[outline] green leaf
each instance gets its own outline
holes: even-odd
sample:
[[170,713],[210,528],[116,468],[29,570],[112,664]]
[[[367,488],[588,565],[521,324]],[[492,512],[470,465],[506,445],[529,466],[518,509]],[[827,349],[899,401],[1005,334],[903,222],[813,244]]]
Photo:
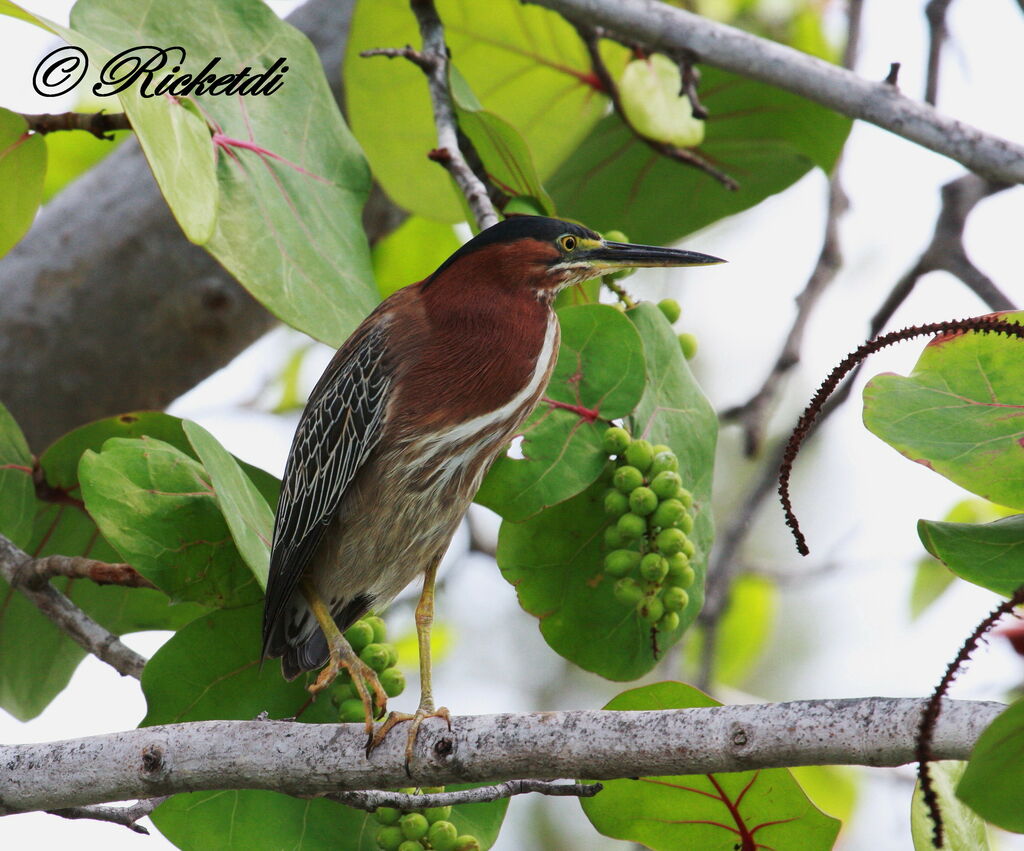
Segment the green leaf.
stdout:
[[672,242],[726,216],[745,210],[794,183],[814,166],[830,171],[852,126],[849,119],[791,93],[708,66],[701,66],[700,97],[710,114],[705,123],[705,140],[692,151],[736,179],[741,188],[730,192],[715,179],[696,168],[661,156],[632,134],[616,114],[606,115],[547,182],[547,187],[561,215],[583,221],[597,230],[622,229],[638,242],[661,244]]
[[429,275],[461,246],[452,226],[416,216],[410,216],[402,225],[374,245],[372,252],[374,271],[381,296],[386,297],[400,288],[423,279]]
[[[932,787],[936,793],[942,816],[944,847],[947,851],[986,851],[990,848],[985,821],[955,796],[955,790],[967,767],[967,763],[958,761],[941,761],[928,764]],[[911,829],[915,851],[933,851],[933,823],[923,800],[920,783],[916,783],[911,806]]]
[[207,473],[197,461],[170,444],[147,437],[136,439],[113,438],[104,444],[101,452],[87,451],[82,457],[80,469],[84,502],[105,537],[116,547],[121,557],[175,600],[198,602],[208,606],[238,607],[262,600],[262,592],[253,574],[241,558],[217,502]]
[[689,536],[698,550],[691,562],[698,576],[694,584],[689,590],[690,603],[680,615],[683,628],[691,622],[703,605],[703,590],[708,556],[715,536],[711,511],[711,491],[718,423],[716,414],[694,378],[672,326],[654,303],[644,302],[626,314],[637,327],[644,345],[648,376],[644,395],[629,419],[631,433],[655,444],[667,444],[678,456],[683,485],[692,492],[694,499],[694,530]]
[[[574,150],[605,111],[608,100],[597,92],[585,46],[569,23],[548,10],[516,3],[467,3],[456,0],[441,0],[437,5],[453,60],[486,109],[514,127],[532,152],[537,174],[544,180]],[[359,57],[360,51],[385,46],[420,45],[417,23],[405,0],[362,0],[355,5],[344,67],[348,113],[354,132],[367,152],[374,174],[394,201],[412,212],[441,221],[462,221],[463,209],[445,170],[424,156],[438,144],[423,73],[409,62]],[[618,45],[602,43],[602,52],[614,73],[624,66],[628,52]]]
[[[670,776],[604,781],[604,791],[591,798],[580,799],[584,811],[596,829],[608,836],[640,843],[654,851],[733,851],[739,847],[799,848],[803,851],[821,851],[832,848],[841,824],[817,810],[786,769],[766,769],[757,771],[684,776]],[[604,707],[610,710],[652,710],[716,706],[720,704],[693,687],[674,682],[661,682],[621,693]]]
[[987,821],[1012,832],[1024,833],[1024,810],[1021,806],[1021,790],[1024,786],[1024,700],[1018,700],[998,716],[980,736],[975,746],[965,772],[956,789],[957,796]]
[[1015,515],[986,524],[969,524],[922,520],[918,521],[918,534],[926,549],[959,576],[966,580],[1008,597],[1024,583],[1024,515]]
[[[935,602],[955,579],[955,575],[933,556],[925,555],[918,561],[911,593],[910,603],[911,617],[916,618]],[[943,520],[949,522],[971,524],[987,522],[1011,515],[1013,511],[984,500],[974,498],[962,500],[952,507]],[[919,534],[926,534],[919,524]]]
[[459,128],[470,140],[483,165],[488,177],[503,191],[510,196],[525,196],[536,200],[541,208],[537,212],[542,215],[554,215],[554,205],[541,183],[534,166],[532,155],[523,138],[511,124],[493,113],[483,109],[470,87],[455,65],[450,65],[450,86]]
[[[329,344],[339,345],[377,301],[360,213],[369,189],[369,172],[360,150],[340,117],[315,50],[306,38],[257,0],[230,0],[214,4],[193,0],[163,0],[142,4],[129,0],[82,0],[74,7],[73,25],[114,53],[141,44],[182,45],[188,54],[181,73],[196,73],[218,56],[217,74],[235,73],[247,67],[259,72],[270,69],[279,58],[287,60],[281,88],[268,96],[193,96],[171,116],[155,114],[166,98],[153,98],[141,106],[147,113],[138,132],[159,180],[167,181],[166,166],[180,161],[194,133],[203,132],[203,156],[212,164],[215,142],[193,112],[196,107],[221,134],[216,157],[216,226],[204,246],[269,310],[286,322]],[[161,184],[177,211],[194,203],[191,177],[176,190],[183,193],[178,204],[173,199],[174,188]]]
[[27,546],[31,537],[36,504],[33,477],[33,459],[23,433],[5,406],[0,402],[0,532],[19,548]]
[[614,579],[603,574],[604,530],[609,522],[603,510],[603,493],[607,486],[600,479],[579,495],[545,510],[520,523],[502,522],[496,558],[505,578],[516,587],[521,607],[539,618],[542,635],[552,648],[581,667],[613,680],[633,680],[649,671],[695,618],[703,602],[703,584],[713,528],[708,508],[717,424],[716,416],[695,382],[669,323],[654,304],[644,304],[626,314],[640,332],[647,371],[644,393],[629,419],[633,434],[670,446],[677,453],[684,484],[694,494],[695,524],[691,537],[698,550],[691,562],[697,574],[686,609],[680,612],[680,628],[670,633],[661,632],[652,640],[652,630],[635,612],[614,599]]
[[274,515],[266,501],[232,455],[208,432],[196,423],[185,421],[182,426],[211,479],[216,500],[227,523],[239,553],[252,571],[261,587],[265,590],[269,572],[270,550],[273,535]]
[[[87,449],[99,449],[105,439],[115,435],[133,436],[149,431],[172,438],[175,427],[180,440],[185,441],[177,419],[153,411],[104,419],[75,430],[51,445],[39,458],[42,477],[34,507],[32,534],[24,549],[33,556],[56,554],[89,557],[114,563],[123,560],[100,533],[81,500],[77,472],[80,457]],[[86,653],[22,595],[0,581],[0,706],[25,721],[39,714],[64,687]],[[52,584],[104,627],[116,634],[146,629],[176,629],[205,611],[191,602],[171,606],[166,595],[156,590],[97,585],[83,580],[56,579]]]
[[47,161],[46,146],[41,135],[29,135],[27,123],[23,117],[6,109],[0,108],[0,196],[0,256],[5,255],[24,235],[31,225],[41,201]]
[[[496,460],[475,499],[507,520],[517,522],[579,493],[591,485],[608,465],[601,440],[609,421],[629,415],[640,399],[646,382],[642,341],[632,323],[618,310],[606,304],[563,308],[559,313],[561,340],[557,363],[544,398],[524,426],[520,460],[503,455]],[[580,413],[588,410],[599,419],[591,421]],[[576,406],[581,412],[558,406]]]
[[[1024,341],[994,335],[968,333],[938,337],[928,342],[909,377],[888,373],[875,376],[864,389],[864,422],[868,429],[910,459],[929,467],[957,484],[989,500],[1021,511],[1024,507]],[[1000,319],[1019,322],[1024,313],[995,314]]]
[[[141,726],[213,719],[250,719],[266,710],[272,718],[294,717],[308,699],[302,679],[286,683],[275,664],[260,670],[262,606],[217,611],[184,627],[153,656],[143,673],[142,686],[149,710]],[[379,827],[371,815],[328,801],[309,802],[273,792],[247,790],[202,792],[174,796],[152,813],[153,821],[163,834],[181,849],[207,849],[212,835],[218,837],[218,849],[273,849],[285,848],[376,851],[374,838]],[[489,848],[496,838],[508,801],[455,808],[452,819],[461,830],[472,832],[481,839],[483,848]],[[335,696],[328,691],[300,715],[299,722],[334,722],[338,716]]]

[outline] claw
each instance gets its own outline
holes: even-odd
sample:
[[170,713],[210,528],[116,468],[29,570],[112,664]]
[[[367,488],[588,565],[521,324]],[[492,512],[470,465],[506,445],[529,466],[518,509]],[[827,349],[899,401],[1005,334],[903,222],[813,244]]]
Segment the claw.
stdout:
[[374,737],[374,717],[386,710],[387,696],[374,670],[355,654],[344,638],[339,642],[331,642],[328,663],[321,671],[317,678],[307,689],[314,697],[333,683],[342,670],[348,673],[362,703],[364,708],[365,726],[368,737],[367,757],[372,749],[371,744]]
[[434,709],[432,705],[421,705],[414,714],[410,714],[396,711],[392,711],[372,736],[367,748],[367,757],[374,748],[380,745],[390,730],[400,723],[407,721],[412,722],[407,738],[406,744],[404,766],[406,774],[411,778],[410,765],[421,724],[425,719],[435,717],[444,719],[450,732],[452,728],[450,712],[445,706]]

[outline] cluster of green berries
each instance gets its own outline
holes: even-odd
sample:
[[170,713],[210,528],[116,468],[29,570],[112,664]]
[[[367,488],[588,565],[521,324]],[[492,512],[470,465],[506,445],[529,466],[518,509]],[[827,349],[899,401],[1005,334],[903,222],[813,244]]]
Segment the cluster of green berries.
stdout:
[[[366,616],[355,623],[345,631],[344,636],[353,649],[366,664],[377,673],[381,685],[388,697],[396,697],[405,690],[405,676],[396,666],[398,658],[396,647],[386,641],[386,625],[380,617]],[[362,703],[347,671],[343,670],[338,675],[332,696],[339,706],[339,719],[341,723],[363,721],[365,716]]]
[[[480,851],[481,845],[475,836],[467,834],[459,835],[454,824],[449,820],[452,808],[448,806],[423,809],[405,812],[389,807],[379,807],[374,814],[376,821],[381,825],[376,836],[377,847],[386,851],[421,851],[426,848],[435,851]],[[427,794],[443,792],[444,787],[424,788],[419,791]],[[402,792],[413,794],[415,789],[403,789]]]
[[678,629],[681,613],[689,602],[688,590],[696,576],[690,562],[696,549],[688,534],[693,530],[693,496],[682,484],[677,456],[669,447],[631,438],[626,429],[611,427],[604,433],[604,450],[616,460],[611,487],[605,492],[604,509],[613,522],[605,531],[605,544],[608,551],[604,561],[604,574],[616,579],[614,595],[621,604],[635,608],[641,618],[661,632]]
[[[658,307],[671,325],[677,322],[681,315],[681,307],[676,299],[664,299],[658,302]],[[683,333],[678,335],[678,340],[684,357],[688,360],[692,359],[696,355],[697,349],[697,340],[696,336],[690,333]]]

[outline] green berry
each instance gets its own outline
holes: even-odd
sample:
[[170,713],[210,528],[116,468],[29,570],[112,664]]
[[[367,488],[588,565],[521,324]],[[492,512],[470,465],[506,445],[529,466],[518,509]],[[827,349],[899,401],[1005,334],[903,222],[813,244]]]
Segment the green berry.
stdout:
[[380,824],[387,825],[392,825],[397,823],[401,815],[401,811],[397,809],[389,807],[379,807],[374,813],[375,818]]
[[397,851],[423,851],[424,847],[420,841],[416,840],[405,840],[398,847]]
[[687,556],[687,557],[692,559],[695,554],[695,547],[691,539],[686,538],[684,542],[682,550]]
[[641,486],[634,489],[628,497],[629,509],[634,513],[641,516],[646,516],[652,513],[658,507],[658,497],[652,489],[644,486]]
[[677,300],[671,299],[663,299],[656,304],[670,324],[676,323],[681,315],[681,308]]
[[458,837],[452,851],[480,851],[481,846],[478,839],[474,836],[466,834]]
[[674,586],[666,589],[662,594],[661,598],[665,609],[670,613],[679,611],[685,609],[689,600],[689,595],[682,587]]
[[668,527],[659,532],[655,540],[657,546],[659,551],[666,556],[678,552],[683,551],[687,538],[685,534],[682,530],[672,527]]
[[640,563],[641,557],[640,553],[632,550],[619,549],[611,552],[606,555],[604,561],[604,569],[607,574],[614,577],[621,577],[625,576],[629,573]]
[[625,494],[629,494],[636,488],[643,485],[643,475],[640,469],[635,466],[627,465],[623,465],[616,470],[613,477],[614,486],[620,491]]
[[615,229],[604,232],[603,239],[608,242],[628,243],[628,239],[622,231]]
[[681,488],[676,498],[680,500],[687,509],[693,508],[693,496],[691,492],[685,488]]
[[372,669],[378,673],[382,672],[389,666],[390,658],[390,654],[388,649],[385,645],[378,643],[372,643],[363,648],[359,655],[362,660]]
[[341,702],[352,698],[357,697],[357,692],[354,686],[351,682],[343,683],[339,683],[336,679],[333,689],[333,698],[336,704],[340,705]]
[[655,596],[646,596],[637,605],[637,611],[644,620],[652,624],[658,622],[664,614],[664,607],[659,597]]
[[409,840],[418,840],[426,836],[429,828],[429,822],[423,814],[416,812],[409,812],[399,818],[399,825],[404,837]]
[[665,500],[674,498],[682,486],[682,481],[678,473],[670,470],[662,470],[653,477],[650,484],[650,489],[657,495],[659,499]]
[[612,517],[617,518],[629,510],[629,499],[627,495],[618,490],[613,488],[608,490],[605,495],[604,502],[604,509],[606,514]]
[[673,526],[680,521],[682,517],[686,514],[686,510],[683,504],[679,500],[670,498],[663,501],[656,508],[652,516],[652,523],[658,527],[665,528]]
[[362,620],[373,628],[373,642],[378,643],[383,643],[386,639],[386,624],[382,618],[375,616],[368,616],[362,619]]
[[614,524],[605,529],[604,536],[604,541],[606,549],[617,549],[622,547],[628,543],[628,541]]
[[641,439],[632,441],[625,451],[625,458],[628,463],[643,473],[650,467],[654,457],[653,448],[650,442]]
[[658,631],[665,632],[670,632],[678,629],[680,622],[679,616],[675,611],[664,614],[657,624]]
[[697,352],[698,344],[695,335],[688,333],[683,333],[678,335],[679,343],[683,354],[686,359],[690,360],[694,358]]
[[685,589],[691,586],[695,579],[695,573],[694,568],[690,565],[688,557],[684,553],[680,552],[668,557],[669,567],[669,571],[667,577],[668,584]]
[[641,558],[640,565],[640,573],[643,578],[649,582],[660,583],[664,579],[668,572],[668,563],[666,559],[658,553],[648,553]]
[[457,828],[450,821],[442,820],[431,824],[427,837],[433,851],[450,851],[455,847],[458,837]]
[[624,429],[620,427],[610,427],[605,432],[603,436],[603,447],[607,455],[621,455],[630,444],[631,440],[629,433]]
[[376,842],[379,848],[385,851],[398,851],[404,839],[401,829],[396,825],[382,827],[376,834]]
[[647,525],[645,518],[634,513],[630,512],[621,516],[617,522],[617,526],[618,530],[625,540],[634,540],[641,537],[645,534]]
[[392,698],[398,696],[404,691],[406,684],[405,676],[401,670],[393,666],[385,669],[379,676],[379,681],[387,696]]
[[694,525],[694,519],[688,512],[683,514],[677,524],[678,528],[688,535],[692,532]]
[[374,632],[372,626],[363,620],[358,620],[350,628],[345,631],[344,636],[354,651],[358,653],[374,640]]
[[450,805],[445,807],[440,807],[426,808],[423,812],[429,823],[433,824],[439,821],[450,819],[452,808]]
[[634,606],[638,604],[644,596],[643,591],[632,578],[627,577],[616,581],[613,591],[615,597],[618,602],[627,606]]
[[678,458],[672,450],[667,448],[660,451],[656,452],[653,458],[649,473],[652,478],[666,471],[677,472],[679,468]]
[[357,698],[343,700],[339,707],[339,723],[356,723],[365,721],[366,713],[361,699]]

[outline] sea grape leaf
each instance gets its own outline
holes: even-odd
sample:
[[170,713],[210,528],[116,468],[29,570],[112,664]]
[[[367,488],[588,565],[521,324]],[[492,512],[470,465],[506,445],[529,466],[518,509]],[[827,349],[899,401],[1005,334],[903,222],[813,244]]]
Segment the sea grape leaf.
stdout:
[[602,436],[610,421],[628,415],[636,406],[644,390],[646,379],[643,345],[634,325],[618,310],[608,305],[594,304],[560,309],[561,341],[557,362],[543,400],[522,428],[521,459],[503,455],[496,460],[475,499],[506,519],[517,523],[545,508],[568,499],[589,487],[608,465],[602,446]]
[[956,523],[922,520],[918,521],[918,533],[926,549],[961,578],[1008,597],[1024,583],[1024,515],[1018,514],[986,524]]
[[[181,73],[196,73],[217,57],[216,74],[236,73],[248,67],[253,74],[271,70],[279,58],[280,88],[268,95],[190,95],[175,114],[202,115],[203,154],[216,174],[216,205],[212,233],[202,243],[257,299],[282,320],[329,344],[339,345],[377,301],[360,213],[371,183],[364,157],[340,116],[316,53],[308,39],[257,0],[228,0],[214,4],[193,0],[157,0],[142,5],[131,0],[80,0],[73,9],[72,26],[115,53],[139,45],[182,45],[187,53]],[[180,126],[167,127],[165,98],[150,98],[142,108],[154,111],[153,123],[144,120],[137,131],[165,194],[171,190],[161,172],[163,162],[173,162],[188,143],[197,123],[181,115]],[[178,203],[168,198],[177,213],[195,203],[191,180],[183,181],[188,190]]]
[[33,480],[33,458],[23,433],[5,406],[0,402],[0,532],[19,548],[26,548],[31,537],[36,506],[35,491]]
[[87,508],[102,532],[124,559],[174,599],[221,607],[245,606],[263,598],[255,576],[240,556],[214,494],[208,473],[199,462],[170,444],[147,436],[137,439],[114,438],[104,443],[101,452],[85,451],[80,464],[82,494]]
[[33,221],[42,198],[47,159],[46,146],[42,136],[38,134],[29,134],[27,121],[22,116],[0,107],[0,198],[0,256],[5,255],[27,232]]
[[999,715],[979,737],[965,771],[956,789],[957,796],[981,817],[1003,829],[1019,833],[1024,832],[1024,810],[1020,805],[1020,791],[1024,782],[1024,700],[1017,700]]
[[265,590],[269,571],[270,549],[273,534],[274,514],[264,498],[233,457],[211,434],[196,423],[185,421],[182,426],[211,479],[216,499],[229,528],[239,553],[252,571],[261,587]]
[[[737,848],[798,848],[807,851],[822,851],[832,848],[841,824],[816,808],[786,769],[764,769],[756,771],[602,781],[604,788],[596,797],[579,799],[585,813],[596,829],[607,836],[639,843],[655,851],[687,851],[698,848],[708,851],[733,851]],[[608,710],[655,710],[718,706],[717,702],[691,686],[676,682],[662,682],[622,692],[604,707]]]
[[[907,457],[926,466],[981,497],[1018,510],[1024,510],[1024,340],[992,334],[962,333],[937,336],[925,347],[909,377],[888,373],[873,377],[864,390],[864,422],[868,429]],[[1024,313],[994,314],[996,318],[1019,323]]]
[[[936,795],[941,812],[943,827],[943,848],[949,851],[986,851],[990,848],[985,821],[969,807],[956,797],[956,788],[967,767],[966,761],[931,761],[929,768],[931,784]],[[920,783],[916,783],[911,806],[911,832],[915,851],[933,851],[933,822],[923,800]]]
[[709,66],[701,65],[700,100],[708,110],[703,143],[691,150],[738,182],[739,189],[730,192],[717,179],[691,165],[671,160],[647,146],[613,113],[605,116],[545,183],[561,215],[583,221],[600,231],[617,227],[639,242],[662,244],[672,242],[726,216],[739,212],[790,186],[815,166],[829,172],[839,155],[852,124],[848,118],[790,92]]

